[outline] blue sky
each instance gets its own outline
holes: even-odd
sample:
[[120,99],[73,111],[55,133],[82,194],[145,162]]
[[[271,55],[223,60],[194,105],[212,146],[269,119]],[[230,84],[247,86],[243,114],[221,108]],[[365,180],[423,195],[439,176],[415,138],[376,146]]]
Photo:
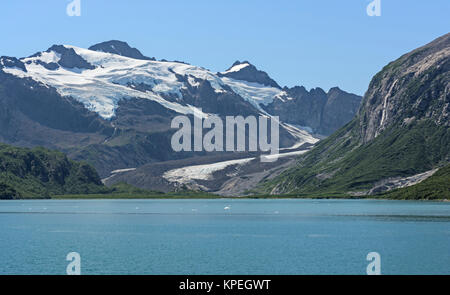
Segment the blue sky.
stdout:
[[372,76],[386,64],[403,54],[430,41],[450,31],[450,0],[419,1],[403,0],[381,0],[382,9],[380,17],[369,17],[365,12],[370,0],[279,0],[275,1],[249,0],[81,0],[81,17],[69,17],[66,13],[66,7],[72,0],[3,0],[0,5],[2,34],[0,45],[0,55],[23,57],[48,48],[53,44],[68,44],[85,47],[104,41],[114,39],[122,40],[139,49],[146,55],[154,56],[158,59],[181,60],[216,71],[226,70],[235,60],[248,60],[266,72],[282,86],[303,85],[307,88],[321,87],[327,90],[334,86],[362,95],[366,90]]

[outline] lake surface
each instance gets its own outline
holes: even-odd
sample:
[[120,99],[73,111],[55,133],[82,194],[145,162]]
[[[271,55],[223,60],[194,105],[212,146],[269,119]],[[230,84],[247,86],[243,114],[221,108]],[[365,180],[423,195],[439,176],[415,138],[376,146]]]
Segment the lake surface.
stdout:
[[65,274],[67,265],[66,256],[69,252],[81,253],[81,274],[338,274],[365,274],[368,263],[365,258],[369,252],[378,252],[381,256],[381,273],[386,274],[450,274],[450,203],[369,200],[219,200],[62,200],[0,201],[0,274]]

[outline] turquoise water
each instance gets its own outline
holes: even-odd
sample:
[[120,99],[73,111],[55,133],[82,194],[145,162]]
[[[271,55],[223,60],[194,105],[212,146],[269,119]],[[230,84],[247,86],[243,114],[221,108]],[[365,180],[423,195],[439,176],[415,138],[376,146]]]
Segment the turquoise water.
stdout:
[[70,252],[81,253],[81,274],[365,274],[367,265],[366,256],[369,252],[378,252],[381,256],[381,273],[386,274],[450,274],[450,203],[363,200],[71,200],[40,200],[36,201],[0,201],[0,274],[65,274],[67,264],[66,255]]

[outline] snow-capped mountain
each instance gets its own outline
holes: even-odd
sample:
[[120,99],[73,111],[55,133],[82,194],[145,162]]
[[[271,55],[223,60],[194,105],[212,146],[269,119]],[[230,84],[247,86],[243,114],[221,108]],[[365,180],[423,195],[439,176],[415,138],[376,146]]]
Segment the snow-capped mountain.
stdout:
[[[307,122],[306,118],[292,118],[292,113],[284,121],[283,104],[292,109],[292,103],[305,103],[295,96],[295,92],[288,88],[282,88],[264,72],[260,71],[249,62],[236,62],[225,72],[215,73],[204,68],[180,62],[173,62],[146,57],[138,50],[121,41],[109,41],[92,46],[88,49],[67,45],[55,45],[46,50],[25,58],[0,57],[0,105],[1,141],[25,146],[42,145],[63,150],[75,159],[91,161],[104,176],[113,170],[134,167],[147,163],[192,156],[188,154],[174,154],[169,151],[171,129],[169,120],[180,113],[204,118],[214,113],[220,116],[233,115],[278,115],[281,121],[280,142],[283,148],[304,143],[313,144],[319,140],[315,134],[321,129],[298,123]],[[355,113],[356,109],[346,109],[344,113]],[[323,110],[314,110],[322,115]]]
[[[246,69],[240,65],[236,65],[223,74],[217,75],[203,68],[177,62],[165,62],[145,59],[140,53],[134,53],[141,58],[133,58],[113,53],[104,52],[105,46],[96,45],[88,49],[67,45],[63,46],[53,46],[48,50],[17,61],[20,66],[4,66],[3,71],[21,78],[28,77],[47,86],[54,87],[61,96],[70,96],[84,104],[86,108],[97,113],[105,119],[111,119],[114,115],[120,100],[130,98],[141,98],[154,101],[169,109],[182,114],[193,114],[204,117],[207,115],[200,110],[201,106],[194,106],[183,102],[183,93],[188,87],[195,88],[200,86],[200,81],[207,81],[216,93],[234,92],[249,102],[256,108],[263,112],[260,105],[267,105],[277,98],[286,94],[275,83],[276,87],[266,85],[255,82],[233,79],[231,73],[240,74]],[[255,67],[246,62],[245,67]],[[110,45],[112,50],[115,45]]]
[[[177,74],[188,77],[187,82],[193,86],[197,85],[194,79],[199,78],[209,81],[216,91],[223,91],[220,85],[220,80],[206,70],[180,63],[151,61],[131,58],[115,54],[95,51],[66,45],[67,46],[53,46],[48,50],[20,60],[23,66],[4,67],[2,71],[23,78],[28,77],[47,86],[54,87],[61,96],[70,96],[84,104],[86,108],[97,113],[104,119],[110,119],[114,116],[120,100],[130,98],[141,98],[157,102],[167,108],[182,114],[193,113],[204,116],[200,110],[192,106],[181,104],[182,96],[181,91],[186,83],[177,79]],[[68,64],[67,60],[74,61]]]

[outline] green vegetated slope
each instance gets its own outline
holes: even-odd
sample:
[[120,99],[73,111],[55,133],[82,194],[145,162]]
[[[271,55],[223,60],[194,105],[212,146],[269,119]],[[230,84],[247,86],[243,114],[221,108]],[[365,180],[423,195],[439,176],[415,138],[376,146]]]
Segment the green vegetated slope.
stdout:
[[301,156],[294,167],[272,180],[262,183],[258,190],[263,193],[279,194],[320,195],[367,195],[376,183],[395,177],[406,177],[427,171],[449,162],[450,150],[450,135],[449,120],[450,106],[450,33],[425,46],[405,55],[388,65],[372,79],[358,115],[348,124],[321,142],[311,151]]
[[296,167],[292,168],[273,181],[264,184],[265,188],[277,193],[277,189],[282,188],[282,192],[296,192],[321,194],[326,193],[358,192],[368,190],[379,180],[399,176],[409,176],[430,170],[443,159],[448,157],[450,142],[450,129],[442,127],[435,126],[433,122],[425,121],[399,129],[393,128],[387,131],[366,145],[361,145],[352,135],[353,127],[358,123],[356,119],[337,133],[323,141],[309,153],[300,159]]
[[58,151],[54,151],[43,148],[21,148],[0,144],[0,199],[40,199],[44,198],[71,199],[114,199],[147,198],[212,198],[219,197],[205,192],[185,191],[166,194],[160,192],[141,189],[125,183],[118,183],[110,187],[104,186],[98,174],[92,166],[86,163],[69,160],[66,155]]
[[391,191],[384,194],[381,196],[386,198],[395,199],[419,199],[428,200],[443,199],[450,200],[450,165],[448,165],[442,168],[441,168],[430,177],[418,184],[408,187]]
[[34,149],[12,147],[8,145],[0,144],[0,199],[42,198],[46,198],[56,194],[76,194],[99,193],[109,191],[102,183],[99,176],[93,167],[85,163],[76,162],[68,159],[63,153],[42,148],[32,148]]

